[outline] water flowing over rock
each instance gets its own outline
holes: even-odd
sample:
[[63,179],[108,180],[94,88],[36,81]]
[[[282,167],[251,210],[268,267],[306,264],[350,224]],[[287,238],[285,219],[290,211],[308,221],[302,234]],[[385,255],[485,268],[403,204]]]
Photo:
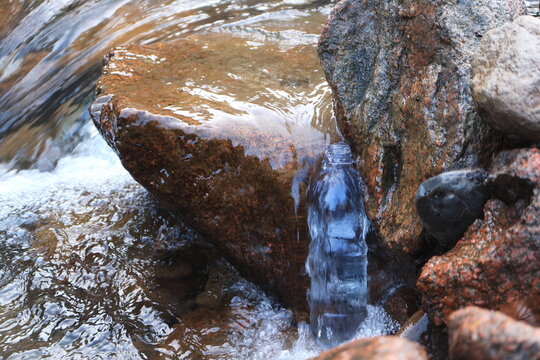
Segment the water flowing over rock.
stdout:
[[93,120],[109,144],[118,154],[124,166],[139,183],[220,249],[243,275],[279,296],[284,303],[305,311],[307,282],[304,265],[308,244],[305,216],[305,183],[310,163],[332,137],[331,117],[327,106],[329,93],[313,45],[284,46],[278,43],[259,43],[253,39],[221,33],[194,36],[172,43],[118,48],[111,53],[98,86],[97,99],[91,109]]
[[515,139],[536,142],[540,141],[540,19],[529,16],[521,16],[512,23],[487,32],[483,38],[478,52],[473,59],[472,66],[473,73],[472,86],[473,95],[482,116],[490,125],[506,136]]
[[417,360],[428,359],[427,355],[424,349],[417,343],[393,336],[387,336],[383,337],[379,337],[362,339],[351,342],[325,352],[311,360]]
[[453,313],[450,317],[448,325],[449,329],[450,359],[487,360],[524,359],[536,360],[540,359],[540,328],[535,328],[520,321],[516,321],[510,317],[498,312],[486,310],[476,307],[468,307]]
[[339,3],[332,12],[320,38],[319,53],[327,79],[334,94],[337,119],[342,132],[351,142],[354,150],[359,156],[359,171],[365,178],[369,195],[367,211],[385,241],[391,247],[414,255],[422,250],[423,244],[421,239],[422,225],[413,205],[416,191],[421,182],[443,171],[468,167],[486,166],[495,148],[499,145],[492,130],[481,122],[475,110],[470,89],[470,58],[477,51],[481,36],[489,30],[512,20],[525,12],[523,1],[513,0],[466,1],[452,2],[437,0],[383,0],[346,0]]
[[467,231],[455,248],[442,256],[433,257],[424,267],[417,283],[418,288],[422,294],[422,304],[436,324],[442,324],[454,310],[470,305],[475,305],[496,310],[515,307],[527,308],[533,318],[540,318],[540,308],[538,302],[540,292],[540,149],[533,148],[501,152],[495,158],[486,183],[490,197],[484,208],[484,220],[477,220]]

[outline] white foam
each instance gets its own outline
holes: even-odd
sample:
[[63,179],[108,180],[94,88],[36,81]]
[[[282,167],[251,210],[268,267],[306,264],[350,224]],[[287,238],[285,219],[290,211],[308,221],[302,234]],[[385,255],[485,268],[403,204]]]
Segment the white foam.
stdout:
[[65,156],[59,160],[56,168],[50,172],[43,172],[36,169],[18,171],[6,171],[8,164],[0,164],[0,216],[5,215],[2,211],[6,206],[11,208],[30,204],[51,194],[73,189],[98,191],[99,192],[113,190],[134,182],[115,155],[98,133],[91,123],[84,129],[87,133],[85,140],[78,145],[72,154]]

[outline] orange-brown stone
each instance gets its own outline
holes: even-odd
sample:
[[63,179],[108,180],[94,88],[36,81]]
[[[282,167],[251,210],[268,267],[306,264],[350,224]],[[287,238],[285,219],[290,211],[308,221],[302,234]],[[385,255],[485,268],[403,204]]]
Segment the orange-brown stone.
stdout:
[[450,316],[448,325],[449,331],[449,357],[453,360],[465,359],[470,360],[491,360],[524,359],[536,360],[540,359],[540,328],[533,327],[523,322],[515,320],[499,312],[482,309],[471,306],[455,312]]
[[492,198],[484,206],[484,219],[476,221],[452,250],[441,256],[433,257],[423,268],[417,284],[419,290],[422,294],[422,305],[437,325],[446,322],[451,313],[465,306],[474,305],[486,308],[527,315],[524,319],[536,324],[540,318],[540,307],[538,303],[540,296],[540,150],[534,148],[502,152],[495,158],[487,180],[487,185]]
[[428,359],[427,353],[420,344],[413,342],[394,336],[381,336],[373,338],[367,338],[356,340],[325,352],[311,360],[419,360]]
[[310,164],[332,137],[333,125],[329,122],[328,91],[313,45],[282,46],[271,42],[262,44],[228,34],[215,33],[190,37],[176,42],[142,46],[134,45],[116,49],[109,56],[97,89],[97,99],[91,110],[94,122],[111,147],[117,152],[124,166],[139,183],[215,245],[245,276],[278,296],[286,304],[305,311],[307,282],[304,267],[309,239],[306,231],[304,195]]

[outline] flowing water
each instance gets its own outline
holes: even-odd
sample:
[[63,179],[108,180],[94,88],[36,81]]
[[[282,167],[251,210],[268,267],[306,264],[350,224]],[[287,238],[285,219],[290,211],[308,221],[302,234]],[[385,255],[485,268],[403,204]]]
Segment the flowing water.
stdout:
[[[178,39],[190,34],[214,31],[242,33],[261,42],[272,40],[316,45],[317,35],[334,2],[321,0],[30,0],[23,1],[0,0],[0,358],[11,359],[306,359],[320,351],[312,341],[305,324],[296,324],[291,312],[281,307],[256,287],[242,279],[204,240],[157,205],[129,175],[90,123],[87,111],[100,72],[101,60],[111,47],[127,43],[145,44]],[[374,336],[395,331],[396,325],[380,307],[368,306],[366,319],[356,336]],[[331,106],[327,84],[321,83],[321,92],[311,99],[314,121],[329,117]]]
[[527,6],[528,14],[533,16],[540,17],[540,1],[538,0],[526,0],[525,2]]
[[[156,204],[140,186],[134,182],[91,124],[86,110],[92,100],[95,83],[99,77],[102,57],[113,47],[127,43],[145,44],[178,39],[190,34],[213,31],[242,33],[263,42],[269,39],[315,45],[320,28],[335,1],[313,0],[0,0],[0,358],[9,359],[305,359],[318,353],[305,324],[296,324],[291,312],[281,307],[256,287],[242,279],[204,240]],[[378,307],[368,305],[366,318],[356,336],[373,336],[394,332],[397,325]],[[306,101],[315,102],[314,122],[330,115],[329,88],[322,82],[317,97]],[[531,14],[538,11],[538,1],[529,1]]]

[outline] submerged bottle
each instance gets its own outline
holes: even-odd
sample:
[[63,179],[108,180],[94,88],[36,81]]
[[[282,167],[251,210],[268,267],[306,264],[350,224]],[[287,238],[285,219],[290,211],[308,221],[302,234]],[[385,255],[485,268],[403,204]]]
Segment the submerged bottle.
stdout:
[[310,327],[319,344],[324,347],[330,347],[351,339],[366,316],[367,294],[367,250],[366,237],[369,231],[370,223],[364,209],[360,178],[354,164],[349,146],[344,143],[330,144],[326,149],[321,166],[311,180],[308,191],[308,223],[311,240],[306,267],[311,280],[311,286],[309,292],[310,314]]

